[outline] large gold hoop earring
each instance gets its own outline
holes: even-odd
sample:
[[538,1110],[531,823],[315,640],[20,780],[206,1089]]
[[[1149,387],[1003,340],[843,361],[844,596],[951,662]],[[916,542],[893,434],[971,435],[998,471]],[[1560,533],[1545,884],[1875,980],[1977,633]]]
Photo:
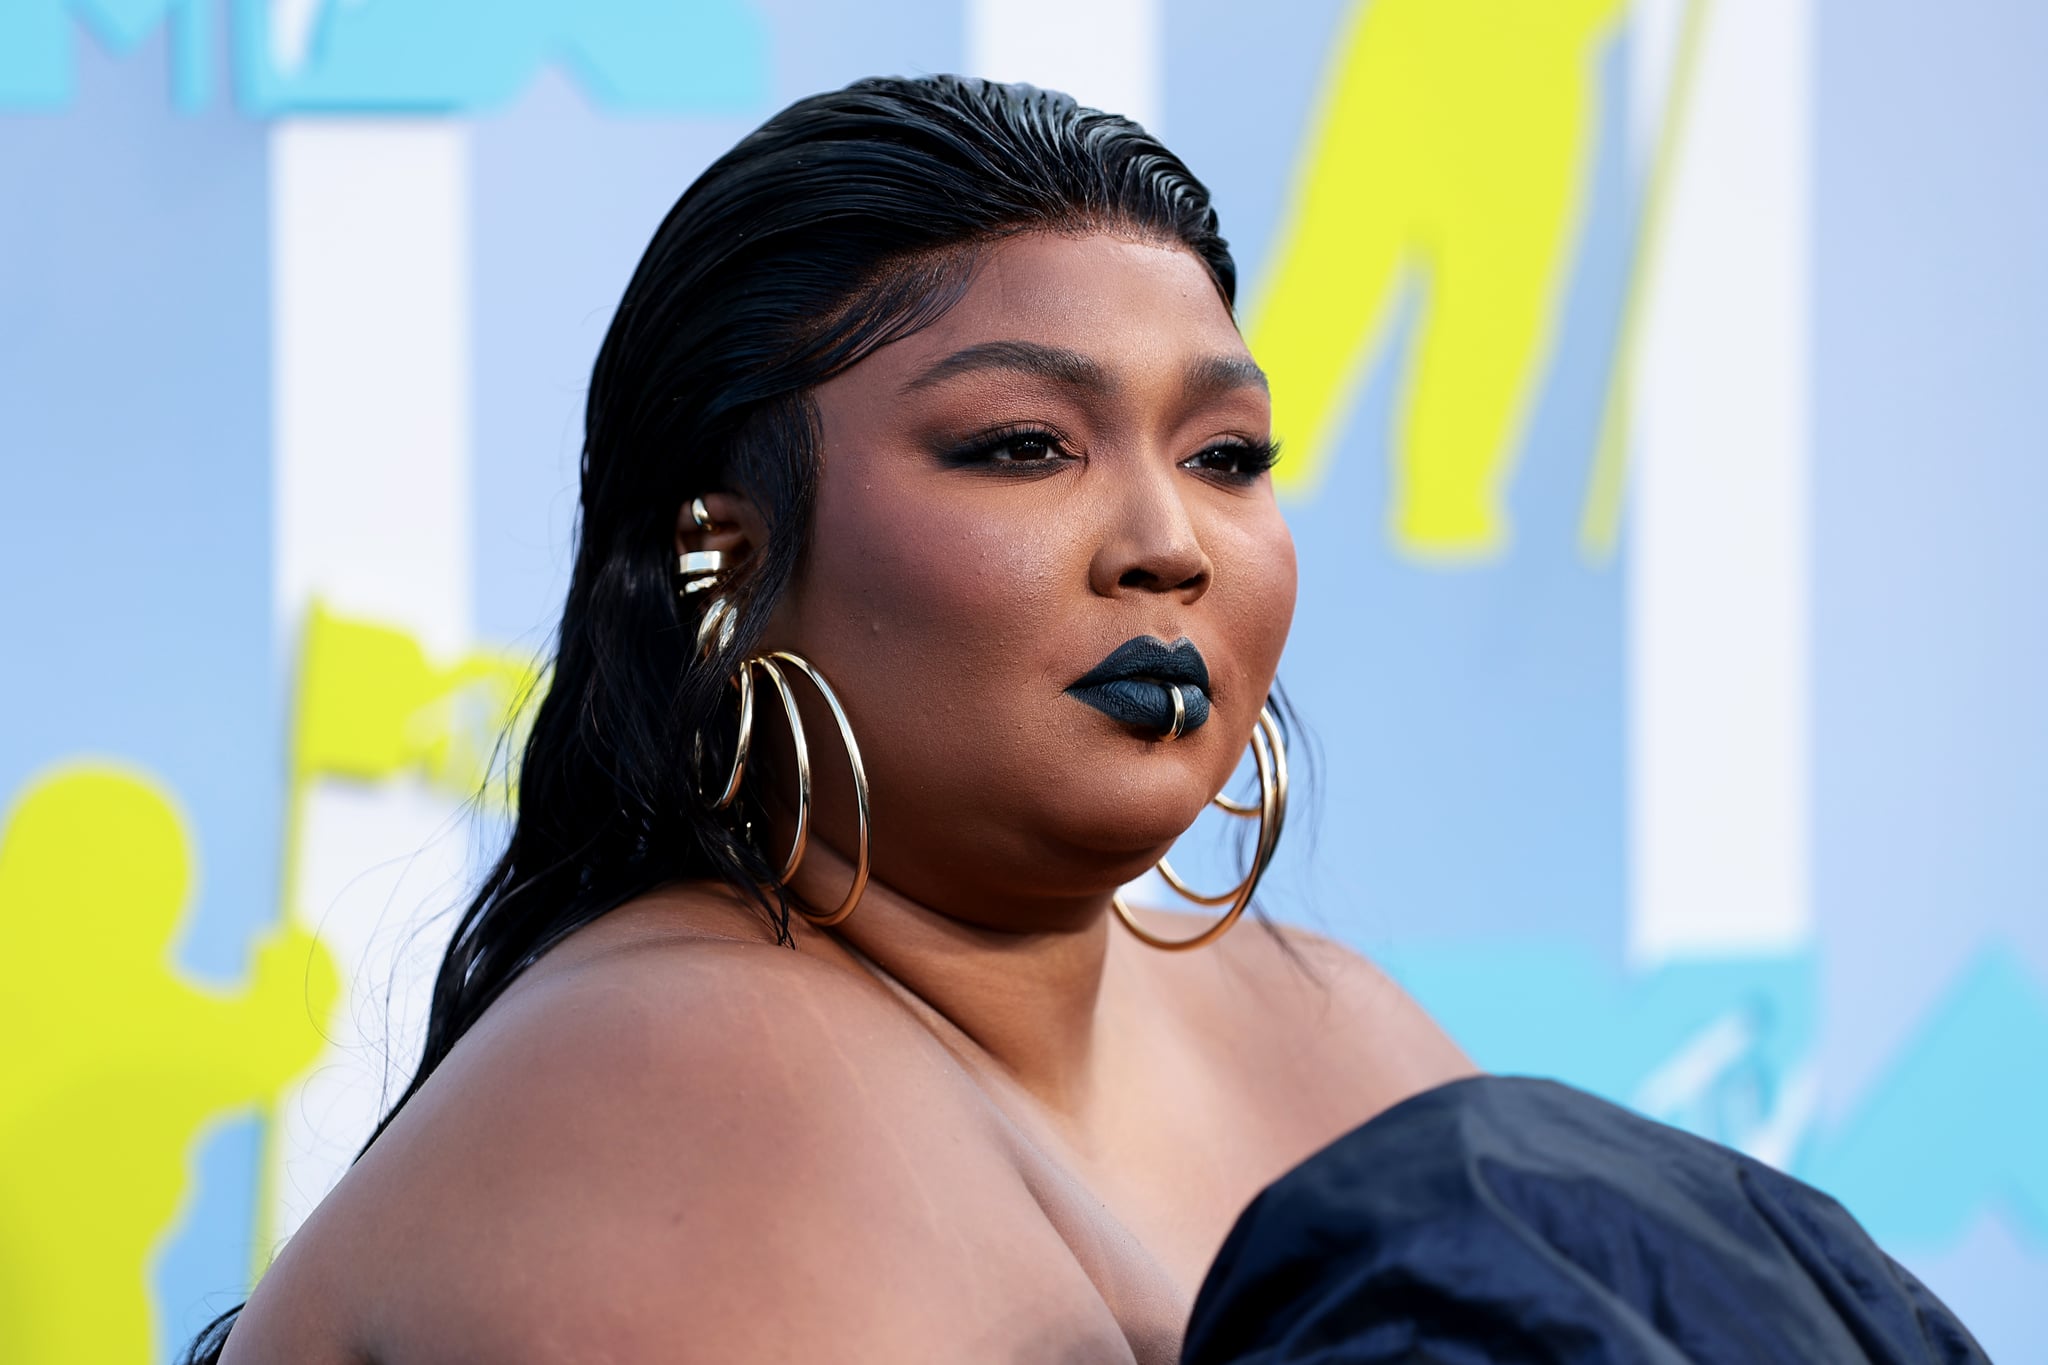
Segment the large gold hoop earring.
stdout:
[[1212,896],[1193,890],[1176,874],[1164,857],[1156,866],[1161,876],[1176,892],[1195,903],[1207,906],[1229,905],[1219,920],[1189,938],[1171,939],[1155,934],[1139,924],[1119,891],[1112,896],[1112,907],[1125,928],[1147,945],[1169,951],[1193,949],[1215,941],[1236,922],[1250,902],[1276,848],[1286,816],[1288,781],[1286,752],[1283,734],[1269,708],[1262,708],[1250,742],[1260,786],[1258,803],[1240,803],[1220,793],[1211,802],[1232,815],[1258,818],[1260,823],[1252,866],[1241,883],[1229,891]]
[[785,886],[793,879],[807,850],[812,792],[812,771],[805,731],[785,666],[808,679],[832,714],[846,752],[854,783],[857,812],[857,848],[853,881],[843,901],[832,911],[817,915],[799,905],[796,910],[817,928],[838,925],[853,913],[869,881],[871,844],[869,790],[865,770],[849,719],[834,690],[812,664],[790,651],[776,651],[744,660],[735,679],[739,692],[739,716],[732,769],[712,807],[716,810],[728,809],[737,799],[750,749],[756,690],[752,675],[757,667],[767,676],[781,703],[791,734],[797,767],[797,813],[792,843],[777,882]]

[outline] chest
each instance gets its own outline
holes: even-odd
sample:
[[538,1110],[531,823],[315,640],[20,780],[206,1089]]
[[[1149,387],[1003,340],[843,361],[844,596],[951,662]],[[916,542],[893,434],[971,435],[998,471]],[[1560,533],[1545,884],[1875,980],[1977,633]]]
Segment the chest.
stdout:
[[1378,1111],[1459,1068],[1463,1058],[1450,1048],[1423,1067],[1406,1050],[1378,1048],[1373,1032],[1329,1026],[1264,1037],[1247,1026],[1207,1036],[1184,1026],[1173,1040],[1154,1037],[1136,1064],[1119,1070],[1107,1099],[1078,1130],[1019,1095],[991,1091],[1012,1135],[1010,1158],[1038,1204],[1123,1328],[1138,1362],[1174,1361],[1201,1281],[1239,1216],[1264,1187]]
[[1078,1141],[1038,1115],[1010,1106],[1011,1160],[1042,1213],[1062,1239],[1120,1325],[1139,1365],[1177,1361],[1186,1322],[1205,1273],[1237,1218],[1258,1192],[1330,1137],[1306,1106],[1264,1106],[1229,1097],[1183,1079],[1156,1095],[1136,1095],[1113,1118]]
[[1050,1154],[1038,1143],[1020,1140],[1013,1156],[1019,1174],[1042,1214],[1074,1257],[1119,1326],[1138,1365],[1170,1365],[1179,1358],[1183,1332],[1205,1269],[1235,1212],[1226,1208],[1230,1198],[1217,1188],[1190,1190],[1187,1198],[1165,1205],[1155,1198],[1137,1197],[1094,1171],[1084,1175],[1070,1156]]

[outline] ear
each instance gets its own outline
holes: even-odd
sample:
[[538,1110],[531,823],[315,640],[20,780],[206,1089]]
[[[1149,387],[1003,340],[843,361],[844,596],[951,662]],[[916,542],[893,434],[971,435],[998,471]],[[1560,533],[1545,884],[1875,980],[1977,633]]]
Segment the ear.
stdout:
[[740,494],[725,492],[708,492],[699,497],[710,524],[708,528],[700,527],[693,513],[692,501],[686,501],[678,511],[674,544],[678,554],[704,550],[716,550],[725,553],[728,565],[738,565],[766,541],[767,523],[750,499]]

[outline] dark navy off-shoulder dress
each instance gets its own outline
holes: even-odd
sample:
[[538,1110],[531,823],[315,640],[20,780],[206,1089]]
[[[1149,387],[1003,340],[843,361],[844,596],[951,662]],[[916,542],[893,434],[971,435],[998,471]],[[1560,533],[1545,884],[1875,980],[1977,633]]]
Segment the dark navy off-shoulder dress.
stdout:
[[1392,1108],[1319,1153],[1267,1189],[1240,1218],[1202,1285],[1189,1326],[1183,1365],[1520,1365],[1803,1365],[1983,1362],[1986,1355],[1951,1313],[1829,1197],[1754,1160],[1550,1081],[1482,1076],[1433,1089]]

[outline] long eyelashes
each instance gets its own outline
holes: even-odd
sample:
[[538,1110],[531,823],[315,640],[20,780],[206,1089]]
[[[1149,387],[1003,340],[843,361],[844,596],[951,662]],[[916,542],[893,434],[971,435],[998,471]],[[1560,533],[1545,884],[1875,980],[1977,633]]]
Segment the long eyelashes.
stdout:
[[1182,462],[1184,467],[1198,468],[1227,479],[1249,483],[1268,471],[1279,461],[1280,443],[1271,440],[1252,442],[1232,440],[1213,445]]
[[940,457],[945,464],[955,467],[991,469],[1003,473],[1043,473],[1072,458],[1064,438],[1052,430],[1040,427],[1020,426],[1000,428],[981,433],[956,446],[945,449]]
[[[940,461],[951,467],[982,470],[1007,476],[1048,474],[1076,458],[1065,437],[1047,427],[1014,426],[984,432],[939,452]],[[1273,467],[1280,455],[1279,443],[1232,438],[1212,443],[1181,461],[1181,466],[1219,481],[1250,484]]]

